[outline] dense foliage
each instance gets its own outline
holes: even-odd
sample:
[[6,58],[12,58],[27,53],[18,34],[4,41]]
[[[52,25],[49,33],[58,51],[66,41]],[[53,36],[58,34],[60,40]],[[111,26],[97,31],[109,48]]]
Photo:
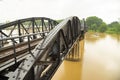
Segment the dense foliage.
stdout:
[[109,24],[108,23],[108,28],[107,32],[110,33],[115,33],[120,34],[120,23],[116,21],[114,22],[113,22]]
[[109,24],[106,24],[105,21],[104,23],[102,19],[95,16],[90,16],[92,17],[87,17],[86,21],[88,28],[89,31],[102,32],[113,33],[120,34],[120,23],[116,21]]
[[63,21],[63,19],[62,19],[58,20],[55,20],[59,23]]

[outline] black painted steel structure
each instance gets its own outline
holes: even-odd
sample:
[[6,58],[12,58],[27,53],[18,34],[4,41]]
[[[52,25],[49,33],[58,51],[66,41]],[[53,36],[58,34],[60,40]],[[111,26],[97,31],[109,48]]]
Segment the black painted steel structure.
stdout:
[[[0,33],[5,36],[9,38],[15,28],[15,26],[17,26],[18,32],[19,37],[12,37],[10,38],[14,43],[18,41],[14,40],[17,38],[19,39],[19,43],[23,42],[25,40],[24,37],[28,37],[28,43],[30,39],[35,39],[37,38],[36,35],[38,33],[42,39],[36,47],[31,52],[29,49],[29,53],[25,59],[19,62],[19,63],[11,73],[9,73],[13,75],[7,75],[7,77],[4,77],[4,79],[9,80],[50,80],[58,68],[61,63],[65,58],[65,57],[69,52],[71,48],[77,39],[84,35],[84,32],[85,34],[87,28],[86,27],[85,20],[81,21],[76,16],[70,17],[64,20],[60,23],[57,26],[57,22],[53,20],[46,18],[31,18],[20,20],[10,23],[6,24],[6,26],[4,25],[0,26]],[[3,34],[3,29],[9,27],[9,26],[13,26],[9,35],[6,35],[4,32]],[[31,21],[31,26],[32,27],[26,27],[26,25],[30,25],[27,21]],[[21,31],[22,31],[20,27],[22,27],[23,28],[25,33],[21,33]],[[40,24],[45,27],[38,27],[39,24]],[[4,39],[0,40],[8,40],[8,38]],[[22,36],[25,34],[29,34],[28,35]],[[39,23],[39,20],[41,20],[41,23]],[[47,22],[43,21],[46,20],[47,20]],[[27,31],[30,29],[30,32]],[[30,43],[28,46],[30,47]],[[17,61],[14,62],[17,63]],[[47,24],[48,26],[45,25]],[[31,34],[28,33],[33,33]],[[45,34],[48,33],[47,35]],[[23,24],[24,22],[24,26]],[[14,27],[13,25],[14,23]],[[84,25],[81,25],[82,24]],[[84,28],[81,28],[82,27]]]
[[[28,50],[27,54],[29,54],[29,52],[32,56],[31,50],[33,47],[32,45],[31,47],[31,42],[38,40],[41,40],[47,36],[47,35],[50,31],[51,30],[58,24],[56,21],[49,18],[41,17],[34,17],[30,18],[24,19],[14,21],[9,23],[0,25],[0,76],[0,80],[8,80],[8,77],[5,75],[9,73],[7,72],[13,72],[18,66],[24,58],[23,52],[26,52],[24,51],[20,51],[22,56],[18,57],[17,51],[17,47],[18,47],[27,43],[28,49],[26,50]],[[9,49],[13,49],[12,55],[10,52],[8,52],[4,54],[1,53],[6,50],[10,51],[9,50]],[[1,62],[7,59],[9,60],[3,64],[2,62],[1,64]],[[8,56],[8,58],[2,56],[2,55],[10,55],[10,57]],[[8,44],[9,42],[9,46]],[[11,59],[13,60],[10,60]]]
[[[28,34],[38,33],[42,32],[44,34],[40,34],[40,36],[38,36],[39,37],[44,37],[45,35],[44,31],[45,32],[48,32],[54,28],[58,23],[54,20],[48,18],[42,17],[33,17],[31,18],[23,19],[14,21],[6,24],[0,25],[0,39],[4,37],[11,37],[20,36]],[[19,43],[23,42],[25,41],[25,37],[21,38],[23,37],[19,37],[19,39],[13,39],[12,42]],[[1,47],[4,47],[4,43],[6,42],[1,40],[0,43]],[[36,39],[37,37],[35,34],[34,36],[33,34],[33,36],[30,36],[30,39]]]

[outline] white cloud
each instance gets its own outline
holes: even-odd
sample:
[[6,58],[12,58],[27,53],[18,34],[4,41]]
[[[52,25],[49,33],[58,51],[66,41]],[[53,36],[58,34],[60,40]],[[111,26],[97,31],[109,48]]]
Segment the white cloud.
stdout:
[[9,20],[13,20],[21,18],[37,16],[41,17],[42,16],[49,17],[54,19],[58,19],[65,18],[70,16],[74,16],[75,15],[81,18],[91,16],[97,16],[101,18],[106,22],[108,23],[118,19],[119,18],[120,18],[120,1],[118,0],[4,0],[0,1],[0,22],[3,21]]

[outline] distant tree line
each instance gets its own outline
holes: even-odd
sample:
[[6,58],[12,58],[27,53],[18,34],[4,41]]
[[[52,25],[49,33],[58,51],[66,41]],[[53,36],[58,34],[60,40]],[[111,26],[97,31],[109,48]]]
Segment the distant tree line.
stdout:
[[55,20],[59,23],[63,21],[63,19],[62,19],[58,20]]
[[95,16],[91,16],[86,18],[86,22],[88,27],[88,31],[100,32],[104,33],[102,32],[111,33],[120,34],[120,23],[117,21],[115,21],[109,24],[106,24],[102,19]]

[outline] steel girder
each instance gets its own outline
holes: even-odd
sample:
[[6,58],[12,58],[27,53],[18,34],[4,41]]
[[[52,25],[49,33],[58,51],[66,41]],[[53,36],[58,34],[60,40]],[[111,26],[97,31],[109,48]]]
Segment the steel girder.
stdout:
[[[6,73],[14,71],[21,62],[22,59],[23,59],[25,58],[18,59],[16,53],[17,48],[16,50],[16,48],[21,45],[23,45],[27,43],[28,49],[28,53],[31,53],[31,50],[30,50],[33,46],[30,45],[30,41],[31,42],[35,41],[40,40],[46,37],[49,32],[58,24],[57,21],[53,20],[49,18],[41,17],[34,17],[30,18],[18,20],[8,23],[0,25],[0,51],[4,51],[2,50],[7,49],[13,48],[13,52],[14,56],[12,59],[16,61],[12,62],[11,60],[7,62],[5,62],[5,64],[0,63],[0,80],[3,79],[1,80],[5,79],[3,80],[8,80],[8,76],[6,76]],[[7,42],[12,43],[6,47],[5,45],[4,47],[5,42]],[[3,59],[2,56],[0,58],[1,61]],[[2,55],[4,54],[0,54],[1,55]]]
[[[54,20],[48,18],[42,17],[31,17],[33,18],[29,18],[18,20],[8,23],[0,25],[0,39],[3,38],[7,37],[20,36],[28,34],[32,34],[32,33],[34,34],[35,33],[49,31],[53,29],[58,23]],[[16,39],[20,41],[12,40],[13,41],[16,43],[20,43],[25,41],[25,38],[18,38],[20,39]],[[0,41],[0,45],[3,45],[0,47],[4,47],[4,45],[5,41]],[[35,39],[39,36],[32,35],[34,36],[31,36],[31,39]],[[42,34],[38,37],[43,37],[47,35],[43,33],[44,34]]]
[[[59,24],[57,25],[57,22],[48,18],[41,17],[37,17],[24,19],[19,20],[6,24],[0,26],[0,33],[5,36],[7,37],[11,37],[12,32],[17,28],[18,30],[18,36],[20,37],[5,38],[8,39],[12,39],[12,43],[16,41],[12,38],[19,38],[19,41],[20,43],[25,40],[22,38],[25,37],[23,34],[23,33],[28,35],[25,35],[28,37],[29,35],[30,39],[34,39],[38,36],[34,36],[38,33],[40,33],[40,35],[39,36],[43,38],[40,42],[30,54],[28,54],[26,58],[17,64],[17,66],[14,71],[9,74],[11,75],[7,75],[5,80],[43,80],[47,80],[51,79],[51,78],[62,62],[67,54],[68,54],[75,41],[82,35],[83,35],[86,30],[85,20],[81,21],[75,16],[74,16],[66,19]],[[9,34],[7,34],[2,30],[7,28],[8,28],[8,30],[10,26],[12,26],[11,30]],[[82,31],[81,27],[81,23],[85,25],[83,25],[84,29]],[[49,32],[46,36],[46,31],[50,31]],[[30,26],[32,31],[29,32]],[[22,27],[23,31],[22,33],[21,29]],[[25,26],[27,25],[28,27]],[[29,34],[32,33],[31,35]],[[55,26],[56,24],[57,26]],[[4,38],[3,40],[5,40]]]
[[13,73],[12,76],[9,76],[9,80],[47,80],[51,79],[51,78],[61,63],[62,62],[77,38],[81,36],[81,24],[79,19],[78,18],[78,17],[73,16],[68,18],[63,21],[50,31],[48,35],[43,40],[43,41],[38,44],[32,52],[33,55],[29,54],[26,58]]

